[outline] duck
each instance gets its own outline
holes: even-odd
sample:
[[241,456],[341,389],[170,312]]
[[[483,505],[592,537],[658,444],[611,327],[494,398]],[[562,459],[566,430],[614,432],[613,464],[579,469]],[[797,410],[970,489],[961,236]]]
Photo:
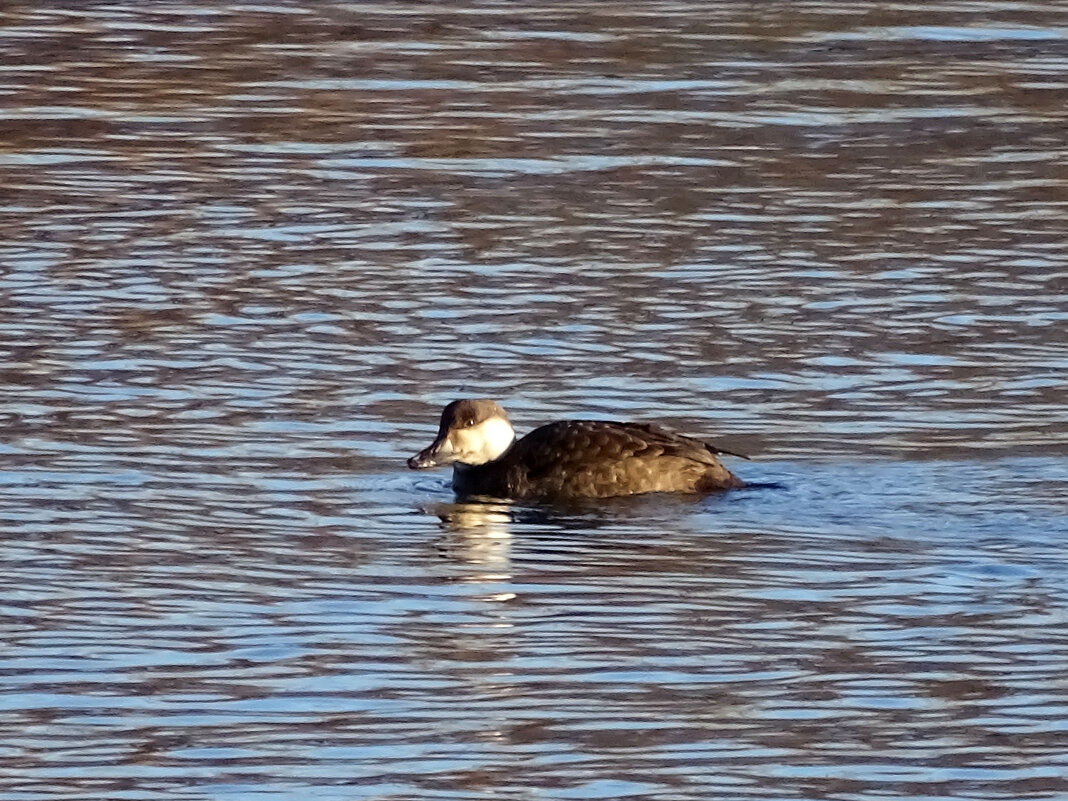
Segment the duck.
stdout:
[[505,410],[494,399],[456,399],[442,410],[437,436],[429,446],[406,461],[413,471],[453,465],[452,488],[458,496],[486,496],[503,499],[534,500],[604,498],[651,493],[706,493],[742,487],[746,484],[726,468],[717,457],[723,454],[749,459],[745,455],[728,451],[703,440],[684,436],[656,424],[599,420],[565,420],[542,425],[518,439]]

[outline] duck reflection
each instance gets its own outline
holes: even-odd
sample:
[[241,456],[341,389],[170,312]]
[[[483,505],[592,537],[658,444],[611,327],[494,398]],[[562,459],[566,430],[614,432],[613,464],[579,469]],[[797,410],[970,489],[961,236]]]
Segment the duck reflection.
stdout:
[[590,532],[630,519],[648,498],[639,497],[612,499],[611,503],[578,499],[549,505],[530,506],[491,497],[477,497],[451,503],[433,503],[420,507],[423,512],[437,516],[444,534],[437,543],[443,556],[476,565],[497,567],[505,571],[509,567],[515,535],[520,531],[526,547],[535,552],[544,547],[558,548],[561,542],[572,540],[569,532],[583,532],[582,541],[588,541]]
[[444,534],[437,546],[444,556],[471,564],[501,570],[500,579],[509,577],[514,509],[510,503],[496,501],[486,502],[438,503],[426,507],[425,511],[438,517]]

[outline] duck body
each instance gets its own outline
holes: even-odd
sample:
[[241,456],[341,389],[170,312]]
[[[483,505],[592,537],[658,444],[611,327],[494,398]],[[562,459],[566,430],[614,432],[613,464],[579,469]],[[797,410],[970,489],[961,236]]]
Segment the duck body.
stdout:
[[657,425],[594,420],[561,421],[541,426],[517,441],[502,407],[490,400],[457,400],[444,409],[436,442],[407,462],[414,470],[450,463],[454,464],[453,489],[461,496],[479,495],[517,499],[555,499],[602,498],[656,492],[702,493],[744,486],[716,457],[725,452],[702,440],[683,436]]

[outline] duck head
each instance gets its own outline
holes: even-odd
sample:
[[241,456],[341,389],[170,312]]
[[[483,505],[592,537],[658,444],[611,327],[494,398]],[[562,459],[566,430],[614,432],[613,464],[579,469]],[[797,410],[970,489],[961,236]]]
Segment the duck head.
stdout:
[[456,463],[471,466],[482,465],[497,459],[510,448],[515,439],[515,433],[502,407],[491,399],[465,399],[449,402],[442,413],[437,437],[431,445],[406,461],[411,469],[424,469]]

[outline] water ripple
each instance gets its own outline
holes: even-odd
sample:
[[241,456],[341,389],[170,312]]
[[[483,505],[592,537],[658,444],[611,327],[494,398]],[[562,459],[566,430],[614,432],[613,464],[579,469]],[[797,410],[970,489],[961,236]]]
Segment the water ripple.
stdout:
[[[0,30],[4,195],[0,202],[0,516],[0,629],[4,634],[0,793],[13,799],[492,798],[1057,798],[1066,795],[1068,604],[1065,352],[1065,24],[1049,4],[895,3],[852,13],[816,0],[770,16],[745,3],[373,5],[181,3],[152,6],[11,7]],[[758,456],[737,468],[755,487],[712,498],[640,498],[569,508],[453,503],[445,475],[408,474],[402,459],[428,443],[441,403],[463,394],[499,397],[522,431],[562,415],[655,419]]]

